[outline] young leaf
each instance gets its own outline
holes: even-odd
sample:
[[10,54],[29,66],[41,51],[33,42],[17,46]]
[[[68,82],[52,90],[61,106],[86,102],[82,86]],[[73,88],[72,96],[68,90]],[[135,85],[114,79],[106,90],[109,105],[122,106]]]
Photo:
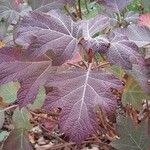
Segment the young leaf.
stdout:
[[21,129],[20,130],[18,129],[14,129],[9,135],[7,139],[5,141],[3,146],[3,150],[33,150],[32,146],[31,145],[27,136],[27,132],[25,130]]
[[147,127],[146,123],[144,122],[140,124],[138,128],[135,128],[132,122],[129,118],[124,118],[123,116],[119,116],[116,127],[119,133],[120,139],[115,141],[111,142],[111,145],[115,148],[119,150],[128,150],[126,149],[135,150],[148,150],[148,149],[150,145],[150,137],[148,136]]
[[49,50],[54,52],[53,62],[56,66],[57,65],[64,63],[66,60],[71,59],[76,52],[77,50],[78,39],[81,35],[80,36],[81,32],[78,24],[74,22],[73,21],[70,17],[63,15],[54,11],[52,11],[49,16],[43,13],[32,12],[27,16],[23,18],[23,19],[18,26],[18,28],[16,34],[16,43],[24,46],[28,46],[28,55],[32,58],[40,56],[47,52]]
[[104,36],[100,36],[92,37],[96,34],[102,31],[106,28],[110,26],[110,22],[109,18],[103,15],[97,15],[97,16],[89,20],[83,21],[82,24],[83,36],[84,38],[80,40],[80,44],[81,44],[83,48],[88,50],[91,49],[94,51],[92,52],[104,52],[108,49],[109,41]]
[[88,20],[84,20],[82,23],[83,33],[83,37],[86,39],[92,38],[95,34],[102,31],[110,25],[109,18],[109,17],[102,15],[97,15],[97,16],[93,18]]
[[116,105],[116,100],[110,89],[113,88],[122,88],[122,82],[116,78],[112,75],[102,70],[97,71],[91,70],[91,63],[88,70],[72,70],[54,75],[54,77],[50,79],[49,83],[45,86],[50,86],[57,87],[53,91],[48,93],[46,97],[46,100],[44,104],[44,108],[49,111],[51,107],[52,108],[58,107],[62,109],[60,117],[59,124],[61,129],[71,140],[76,142],[79,144],[90,134],[96,131],[97,127],[96,115],[94,111],[96,105],[100,106],[105,113],[109,116],[115,113]]
[[138,64],[142,64],[143,62],[142,56],[138,53],[138,47],[133,42],[129,41],[127,37],[122,35],[117,35],[116,33],[109,35],[110,45],[108,52],[107,50],[107,55],[108,59],[112,64],[116,64],[126,69],[131,69],[133,63]]
[[79,44],[83,47],[81,48],[85,48],[83,49],[88,51],[90,48],[92,51],[93,52],[106,53],[108,49],[109,45],[109,42],[107,38],[100,36],[93,38],[86,39],[88,40],[82,39],[81,39]]
[[14,48],[6,48],[8,47],[0,49],[0,71],[1,69],[0,76],[0,84],[3,84],[12,81],[19,81],[20,85],[20,88],[17,95],[17,101],[20,107],[22,107],[28,104],[33,102],[36,97],[37,94],[40,87],[41,86],[45,83],[51,74],[52,71],[54,71],[51,66],[51,60],[50,60],[45,56],[42,57],[37,60],[32,59],[32,60],[27,58],[22,50]]

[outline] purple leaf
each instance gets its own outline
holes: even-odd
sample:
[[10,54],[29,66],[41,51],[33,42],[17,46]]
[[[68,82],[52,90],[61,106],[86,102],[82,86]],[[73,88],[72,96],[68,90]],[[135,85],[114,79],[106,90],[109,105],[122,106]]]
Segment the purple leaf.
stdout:
[[33,12],[29,14],[29,16],[24,17],[22,21],[20,23],[17,30],[15,38],[16,43],[22,45],[26,47],[28,47],[28,54],[31,58],[38,57],[42,55],[48,51],[54,53],[53,60],[53,64],[58,65],[64,63],[66,60],[71,59],[76,52],[77,50],[78,38],[80,37],[81,31],[79,26],[78,23],[73,22],[71,18],[60,13],[55,13],[57,12],[53,11],[48,15],[41,13]]
[[150,44],[150,29],[146,27],[137,25],[129,25],[128,27],[121,30],[120,32],[122,32],[122,34],[126,35],[129,39],[131,41],[135,43],[140,47],[146,46],[146,45]]
[[108,49],[109,45],[109,42],[107,38],[101,36],[97,36],[99,37],[89,39],[89,40],[82,39],[80,40],[80,44],[82,47],[83,49],[88,51],[90,49],[94,51],[92,52],[106,53]]
[[116,64],[126,69],[131,69],[132,67],[133,62],[135,64],[143,64],[143,60],[142,56],[138,53],[138,48],[134,42],[129,41],[127,37],[120,34],[114,33],[109,36],[110,44],[109,51],[108,49],[107,55],[108,59],[112,64]]
[[132,11],[130,11],[126,13],[125,12],[124,19],[126,22],[130,23],[133,22],[131,23],[135,22],[136,24],[137,20],[138,22],[139,14]]
[[100,32],[104,30],[105,29],[110,26],[110,22],[109,18],[103,15],[100,15],[96,16],[96,17],[89,20],[84,21],[82,22],[83,36],[84,37],[80,42],[80,43],[83,47],[85,49],[91,49],[95,52],[99,51],[100,52],[105,52],[107,50],[109,43],[109,41],[103,36],[98,36],[94,38],[95,34]]
[[23,150],[21,149],[26,150],[33,150],[33,149],[28,137],[27,131],[24,130],[26,129],[13,129],[15,130],[11,131],[9,135],[5,141],[2,149],[5,150],[15,150],[13,149],[18,150]]
[[4,48],[0,49],[0,71],[1,69],[0,76],[0,84],[3,84],[12,81],[19,81],[20,83],[20,88],[17,95],[17,101],[20,107],[26,106],[28,104],[33,102],[36,97],[37,94],[40,87],[40,86],[44,85],[51,75],[51,72],[54,71],[52,67],[51,66],[51,60],[47,59],[45,55],[45,57],[41,57],[40,59],[36,60],[33,59],[31,60],[25,57],[24,52],[18,49],[12,48]]
[[57,107],[62,109],[60,118],[59,123],[61,129],[66,135],[70,137],[71,140],[76,142],[79,144],[89,135],[96,131],[98,125],[96,119],[96,115],[94,111],[96,105],[100,106],[105,113],[110,116],[115,113],[116,105],[116,100],[115,96],[111,92],[111,88],[122,88],[122,82],[116,78],[112,75],[102,70],[97,71],[91,70],[91,63],[88,70],[72,70],[65,72],[56,74],[53,78],[50,79],[46,86],[52,86],[57,87],[52,91],[47,94],[45,103],[43,107],[48,111],[52,108],[56,108]]
[[134,77],[138,82],[141,87],[145,92],[150,93],[150,85],[148,85],[148,79],[150,79],[150,70],[149,72],[150,68],[150,66],[148,69],[148,61],[147,64],[143,65],[138,65],[134,64],[132,68],[132,70],[128,70],[127,73],[128,73]]
[[102,15],[97,15],[97,16],[89,20],[85,20],[82,22],[83,30],[83,37],[87,38],[91,38],[98,32],[100,32],[106,28],[110,25],[109,22],[109,17]]

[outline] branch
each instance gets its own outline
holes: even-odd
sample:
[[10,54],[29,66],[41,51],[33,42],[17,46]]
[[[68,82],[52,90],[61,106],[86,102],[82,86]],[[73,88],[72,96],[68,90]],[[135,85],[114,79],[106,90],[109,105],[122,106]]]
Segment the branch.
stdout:
[[72,19],[73,21],[77,21],[77,20],[74,15],[70,12],[67,5],[65,5],[64,8],[68,14]]
[[7,107],[4,109],[0,110],[0,114],[2,112],[4,112],[11,109],[16,108],[19,106],[17,105],[13,105],[8,107]]
[[85,0],[85,6],[88,14],[90,12],[88,8],[87,0]]
[[82,15],[81,6],[81,0],[78,0],[78,14],[80,19],[82,19]]

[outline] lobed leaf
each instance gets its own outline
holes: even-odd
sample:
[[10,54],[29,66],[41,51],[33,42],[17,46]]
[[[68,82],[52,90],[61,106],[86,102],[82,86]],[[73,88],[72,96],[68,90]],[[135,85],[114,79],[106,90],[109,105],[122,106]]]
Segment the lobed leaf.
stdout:
[[130,25],[126,28],[122,29],[123,34],[127,36],[129,39],[131,41],[135,43],[136,43],[137,46],[140,47],[146,46],[150,44],[150,29],[146,27],[137,25]]
[[79,44],[80,44],[83,49],[88,51],[90,48],[94,53],[97,52],[102,53],[106,53],[109,47],[109,43],[110,44],[107,38],[102,36],[99,36],[95,38],[90,38],[86,40],[85,39],[81,39]]
[[132,106],[138,110],[141,108],[143,100],[148,99],[149,96],[143,91],[139,85],[134,79],[130,78],[128,78],[122,97],[122,102],[125,107],[127,104],[131,104]]
[[93,18],[88,20],[84,20],[82,23],[83,29],[83,37],[86,39],[92,38],[95,34],[102,31],[110,25],[109,21],[109,17],[102,15],[97,15],[97,16]]
[[132,11],[128,11],[130,12],[125,13],[124,18],[125,21],[129,23],[136,23],[138,21],[139,15],[139,14]]
[[115,141],[111,142],[111,145],[115,148],[119,150],[125,150],[129,149],[134,150],[148,150],[148,149],[150,145],[149,140],[150,142],[150,137],[147,132],[147,127],[146,122],[141,123],[138,127],[138,128],[135,127],[132,122],[129,118],[126,118],[122,116],[119,116],[116,127],[119,133],[120,139]]
[[135,64],[143,64],[143,59],[141,55],[139,54],[138,49],[138,48],[134,42],[129,41],[127,37],[120,34],[121,35],[114,33],[113,33],[109,35],[110,45],[108,52],[107,50],[107,55],[108,59],[112,64],[116,64],[126,69],[131,69],[132,67],[133,62]]
[[20,88],[17,94],[17,101],[20,107],[26,106],[28,104],[33,102],[36,97],[37,94],[40,87],[41,86],[45,83],[51,74],[54,70],[55,69],[51,67],[51,60],[50,60],[45,56],[42,57],[37,60],[33,59],[32,60],[25,56],[24,51],[19,49],[13,48],[6,48],[8,47],[0,49],[0,71],[1,69],[0,76],[0,84],[9,83],[7,82],[14,81],[19,81],[20,84]]
[[61,14],[54,11],[52,11],[49,16],[43,13],[33,12],[29,14],[30,15],[23,18],[23,19],[18,26],[15,39],[16,43],[24,46],[28,47],[28,54],[31,58],[38,57],[44,54],[48,51],[54,53],[53,60],[53,64],[58,65],[64,63],[66,60],[71,59],[76,52],[77,51],[78,39],[80,37],[81,33],[80,27],[79,27],[78,23],[73,22],[71,18],[67,16]]
[[146,61],[144,65],[139,65],[133,64],[132,70],[127,70],[127,73],[131,75],[135,78],[136,82],[137,80],[139,84],[144,91],[148,93],[150,92],[150,86],[148,84],[148,80],[150,77],[149,73],[148,62],[146,66]]
[[105,29],[110,26],[110,19],[107,17],[103,15],[97,15],[97,16],[93,18],[88,20],[82,21],[83,38],[83,39],[80,40],[80,43],[84,49],[88,50],[91,49],[94,51],[92,52],[105,52],[108,48],[109,43],[106,37],[104,36],[96,36],[95,38],[95,34],[100,33]]
[[115,113],[116,105],[117,102],[115,96],[111,92],[111,88],[122,88],[122,82],[116,78],[111,74],[102,70],[97,71],[91,70],[91,63],[88,70],[70,70],[65,72],[59,73],[55,75],[49,79],[49,83],[46,84],[46,86],[51,86],[55,87],[53,91],[48,93],[43,107],[48,111],[52,108],[58,107],[62,109],[60,117],[59,124],[61,129],[71,140],[76,142],[79,144],[89,135],[95,132],[98,126],[95,112],[95,108],[97,105],[101,107],[104,112],[109,116]]

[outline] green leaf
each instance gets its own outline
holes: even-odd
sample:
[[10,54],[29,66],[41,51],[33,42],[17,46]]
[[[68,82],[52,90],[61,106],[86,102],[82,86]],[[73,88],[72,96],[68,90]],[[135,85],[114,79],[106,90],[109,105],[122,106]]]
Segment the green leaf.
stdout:
[[122,102],[124,106],[127,104],[132,104],[132,106],[135,106],[133,107],[139,110],[140,109],[142,105],[141,105],[143,100],[146,99],[148,99],[149,96],[144,92],[136,81],[129,77],[126,83],[126,84],[122,97]]
[[25,130],[21,129],[20,130],[14,129],[16,130],[13,130],[5,141],[3,146],[3,150],[33,150],[32,146],[31,145],[27,136],[27,134]]
[[113,74],[117,77],[121,79],[122,78],[124,74],[124,70],[120,67],[115,65],[112,65],[111,69],[112,69]]
[[6,131],[2,131],[0,134],[0,142],[1,142],[10,134]]
[[139,5],[141,4],[141,0],[134,0],[127,6],[129,7],[127,7],[129,11],[132,11],[139,12]]
[[4,98],[5,102],[10,103],[15,101],[16,99],[17,91],[19,87],[19,85],[17,83],[11,82],[7,84],[5,84],[0,86],[0,96]]
[[36,99],[33,104],[29,104],[29,108],[32,109],[36,109],[41,108],[44,102],[45,98],[45,90],[43,86],[39,91],[37,96]]
[[135,127],[130,119],[126,117],[126,118],[122,116],[119,116],[117,123],[117,124],[116,128],[119,134],[120,138],[119,140],[114,140],[116,141],[111,142],[111,145],[118,150],[148,150],[148,149],[150,145],[150,136],[148,136],[148,131],[146,122],[141,123],[137,128]]
[[30,115],[28,111],[24,108],[23,107],[20,111],[19,108],[18,108],[14,111],[13,118],[13,122],[16,128],[19,129],[29,129],[27,130],[31,129],[31,125],[29,121]]
[[150,12],[150,1],[148,0],[142,0],[142,4],[144,5],[144,11],[149,12]]
[[5,120],[5,118],[4,111],[1,111],[3,109],[0,109],[0,130],[1,129]]
[[[88,3],[87,1],[87,7],[86,9],[86,5],[84,2],[84,5],[81,5],[83,13],[84,12],[86,12],[86,13],[83,14],[83,16],[85,19],[89,19],[96,16],[101,10],[100,4],[99,6],[96,2],[94,2]],[[89,12],[88,13],[87,10],[88,9]]]

